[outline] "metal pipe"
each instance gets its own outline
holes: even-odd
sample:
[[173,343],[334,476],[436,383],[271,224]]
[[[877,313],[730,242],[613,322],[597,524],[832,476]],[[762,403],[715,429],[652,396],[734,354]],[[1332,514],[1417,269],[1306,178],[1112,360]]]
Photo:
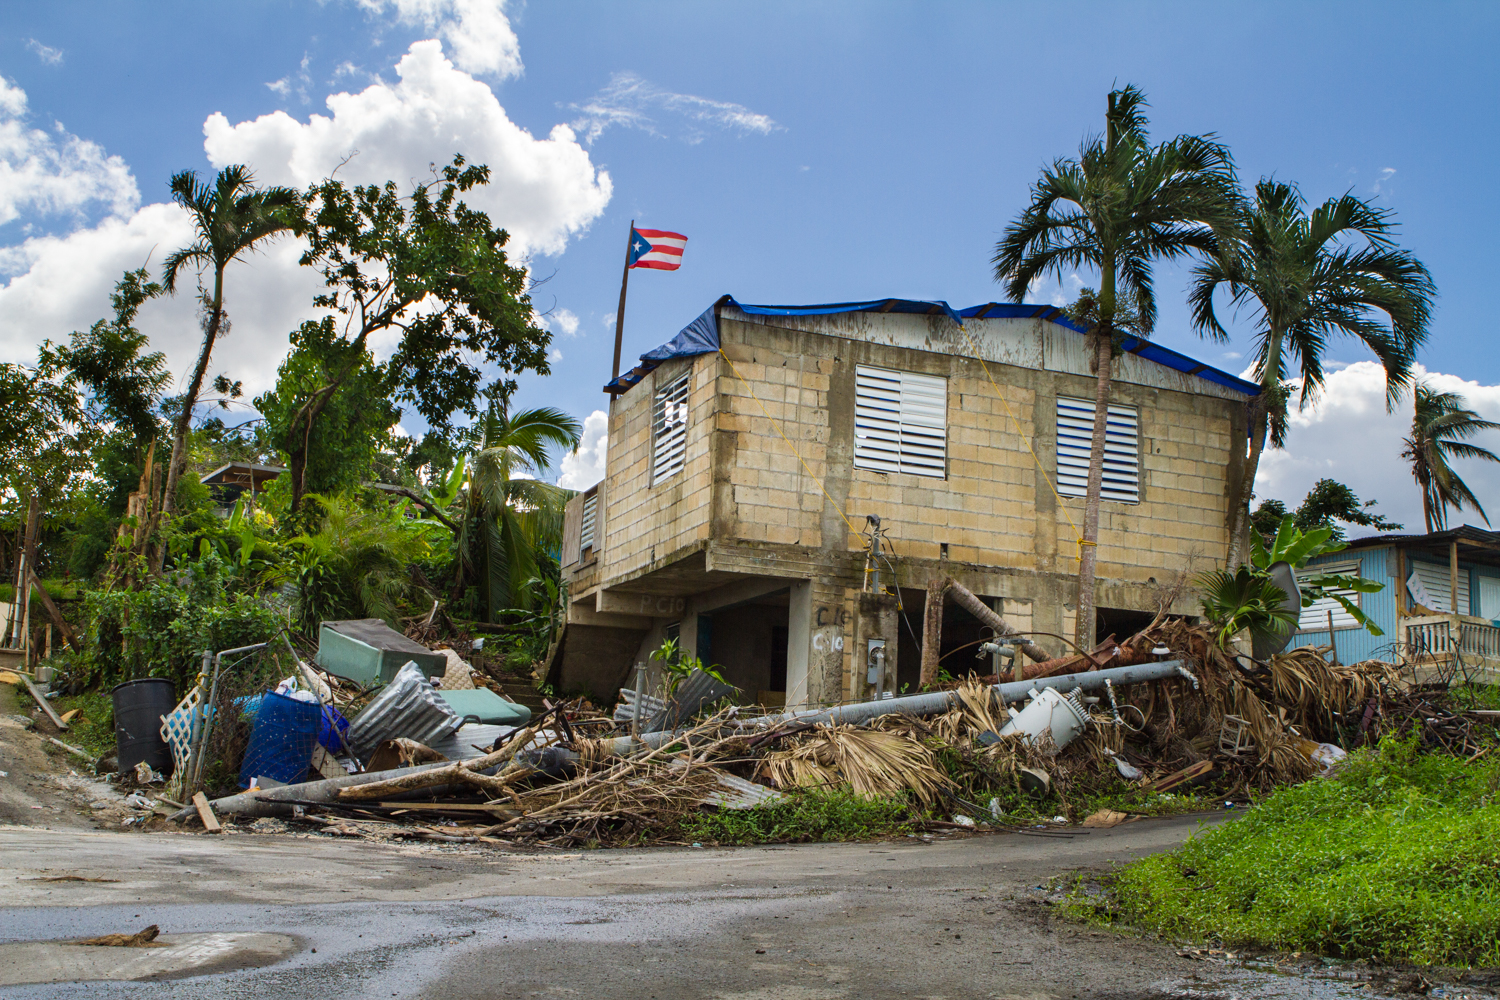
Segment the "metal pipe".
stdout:
[[[785,722],[861,723],[885,714],[930,715],[946,711],[956,703],[956,693],[949,691],[941,691],[871,702],[854,703],[825,709],[808,709],[745,721],[745,725],[767,728]],[[1052,687],[1068,690],[1079,687],[1086,691],[1102,688],[1106,681],[1120,685],[1150,681],[1185,675],[1196,683],[1196,679],[1185,671],[1176,659],[1159,662],[1068,674],[994,685],[992,689],[1004,703],[1019,701],[1031,691]]]
[[[886,714],[929,715],[944,713],[957,702],[956,694],[950,690],[849,704],[826,709],[809,709],[745,720],[739,723],[742,727],[766,729],[785,722],[857,724]],[[1171,660],[994,685],[992,689],[1004,703],[1020,701],[1031,691],[1054,687],[1069,691],[1076,687],[1088,691],[1104,687],[1106,682],[1120,685],[1172,678],[1180,674],[1180,661]],[[604,741],[602,748],[607,755],[624,756],[642,749],[656,749],[680,737],[680,732],[665,731]]]

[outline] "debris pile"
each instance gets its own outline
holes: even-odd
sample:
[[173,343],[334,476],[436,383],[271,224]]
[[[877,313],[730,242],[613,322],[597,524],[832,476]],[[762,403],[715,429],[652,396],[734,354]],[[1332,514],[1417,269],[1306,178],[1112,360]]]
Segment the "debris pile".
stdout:
[[[161,728],[175,771],[128,777],[179,810],[171,818],[215,831],[238,822],[306,822],[335,835],[406,837],[439,841],[563,846],[676,842],[702,811],[756,808],[827,790],[906,802],[914,828],[1011,828],[1058,820],[1106,827],[1161,808],[1166,793],[1243,798],[1332,769],[1348,750],[1417,727],[1431,745],[1473,753],[1493,739],[1493,720],[1448,706],[1442,694],[1407,684],[1400,666],[1378,660],[1341,665],[1319,648],[1301,648],[1260,661],[1221,650],[1206,626],[1162,620],[1141,633],[1082,654],[1028,665],[1022,679],[973,677],[925,694],[774,714],[726,703],[733,689],[696,670],[665,691],[626,690],[608,714],[583,701],[543,702],[538,715],[494,691],[493,681],[449,647],[433,663],[391,664],[390,651],[413,643],[410,636],[383,637],[377,622],[336,630],[338,657],[302,657],[286,641],[205,657],[204,675]],[[504,716],[470,712],[476,694],[503,702]]]

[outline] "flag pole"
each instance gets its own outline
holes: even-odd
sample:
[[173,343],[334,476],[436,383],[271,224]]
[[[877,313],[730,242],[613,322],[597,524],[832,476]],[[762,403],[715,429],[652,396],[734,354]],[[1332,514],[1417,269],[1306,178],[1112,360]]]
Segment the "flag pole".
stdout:
[[627,238],[627,244],[617,316],[611,381],[617,379],[620,373],[623,330],[630,264],[631,248],[635,231],[632,218]]

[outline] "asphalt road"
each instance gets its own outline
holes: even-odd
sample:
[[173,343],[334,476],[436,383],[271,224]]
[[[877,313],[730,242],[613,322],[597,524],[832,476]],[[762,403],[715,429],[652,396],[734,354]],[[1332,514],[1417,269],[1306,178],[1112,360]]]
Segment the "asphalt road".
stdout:
[[[36,942],[136,931],[154,922],[175,952],[159,954],[147,981],[0,985],[6,997],[299,998],[405,997],[828,1000],[898,997],[1095,998],[1361,996],[1352,986],[1233,971],[1180,957],[1173,946],[1057,922],[1035,888],[1066,869],[1101,867],[1176,845],[1200,824],[1200,817],[1178,817],[1056,837],[1005,835],[867,844],[522,854],[464,846],[399,846],[312,836],[135,834],[0,827],[0,984],[44,977],[37,955],[47,948],[54,978],[75,952]],[[171,967],[176,954],[199,956]],[[114,881],[54,881],[66,877]]]

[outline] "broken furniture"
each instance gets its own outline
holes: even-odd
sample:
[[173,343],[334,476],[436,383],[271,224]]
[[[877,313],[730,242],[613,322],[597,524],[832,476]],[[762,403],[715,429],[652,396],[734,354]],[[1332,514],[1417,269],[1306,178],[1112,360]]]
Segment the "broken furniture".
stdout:
[[316,662],[323,670],[364,687],[390,683],[405,663],[415,663],[424,677],[444,675],[448,661],[443,652],[430,650],[389,627],[383,620],[373,619],[326,621],[321,624]]

